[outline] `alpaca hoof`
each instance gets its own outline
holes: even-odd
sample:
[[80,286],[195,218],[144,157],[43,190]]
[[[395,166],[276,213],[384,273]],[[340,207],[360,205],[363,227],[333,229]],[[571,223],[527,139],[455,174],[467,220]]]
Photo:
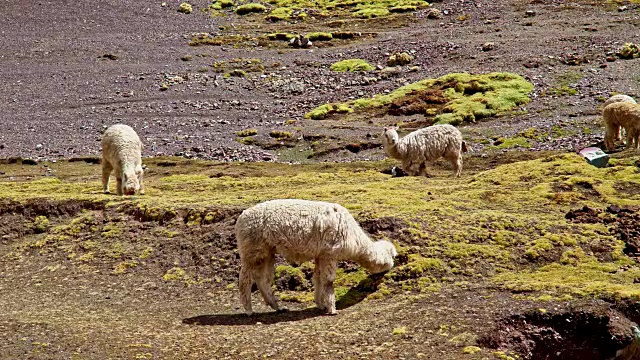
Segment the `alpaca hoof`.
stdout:
[[251,316],[253,315],[253,311],[245,311],[245,315],[247,316]]
[[280,314],[281,313],[285,313],[289,312],[288,308],[284,307],[278,309],[277,308],[276,313]]
[[104,194],[111,194],[110,190],[104,190]]
[[326,312],[326,315],[333,316],[337,315],[338,314],[336,310],[332,310],[334,311],[330,311]]

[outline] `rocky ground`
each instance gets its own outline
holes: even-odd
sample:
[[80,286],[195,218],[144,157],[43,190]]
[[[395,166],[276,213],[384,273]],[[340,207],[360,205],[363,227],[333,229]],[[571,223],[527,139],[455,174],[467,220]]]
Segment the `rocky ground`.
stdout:
[[[0,2],[0,159],[0,250],[1,357],[44,359],[254,358],[611,359],[637,359],[633,328],[640,319],[638,253],[638,154],[619,148],[608,169],[591,169],[566,153],[603,141],[598,106],[614,92],[638,96],[637,59],[622,59],[623,44],[636,41],[640,5],[633,1],[593,1],[447,0],[383,18],[355,19],[338,8],[324,12],[307,7],[307,20],[267,21],[264,14],[240,16],[226,9],[212,11],[207,0],[193,1],[191,14],[178,13],[179,1],[109,1],[64,3],[38,1]],[[239,268],[232,226],[241,209],[266,198],[299,196],[343,202],[373,237],[393,239],[402,250],[397,269],[382,279],[367,278],[351,263],[341,264],[339,316],[326,318],[312,310],[308,268],[277,279],[277,292],[292,312],[272,315],[256,296],[253,304],[264,313],[250,319],[241,315],[234,286]],[[386,176],[394,161],[385,160],[379,137],[384,126],[398,124],[404,132],[433,121],[427,114],[393,115],[379,109],[312,120],[303,116],[317,106],[390,93],[405,84],[458,72],[485,73],[498,71],[519,74],[534,85],[529,102],[497,116],[458,125],[473,151],[466,155],[463,179],[450,180],[448,163],[437,161],[429,180]],[[108,125],[123,122],[134,127],[142,139],[150,189],[145,199],[121,200],[99,194],[97,158],[101,133]],[[332,32],[332,41],[316,40],[310,48],[294,48],[266,34]],[[329,67],[338,60],[362,58],[374,67],[367,72],[335,72]],[[388,56],[402,51],[414,57],[410,65],[387,67]]]
[[[634,32],[637,20],[636,4],[617,5],[606,3],[543,1],[446,1],[432,5],[442,11],[442,18],[428,19],[428,8],[386,23],[382,21],[342,23],[339,29],[327,19],[306,24],[265,24],[261,17],[249,20],[227,13],[209,18],[199,10],[188,15],[177,12],[174,2],[162,7],[160,2],[132,3],[109,1],[98,4],[83,1],[62,9],[57,4],[42,2],[30,4],[27,12],[23,3],[3,3],[2,96],[1,156],[52,159],[98,154],[100,133],[105,126],[122,121],[136,127],[146,145],[145,155],[177,155],[227,161],[278,159],[278,149],[266,150],[237,143],[236,132],[255,127],[265,143],[272,129],[291,131],[298,137],[330,133],[335,143],[379,135],[377,123],[323,124],[302,118],[306,111],[324,103],[374,95],[417,80],[457,72],[510,71],[524,76],[535,85],[531,103],[521,109],[522,115],[462,127],[476,149],[481,150],[488,139],[513,136],[533,126],[541,131],[528,148],[570,150],[598,141],[603,133],[597,118],[596,105],[614,92],[636,94],[637,81],[632,72],[636,60],[615,60],[614,53],[633,38],[620,35]],[[193,34],[253,34],[274,31],[360,30],[361,25],[376,36],[324,46],[321,41],[307,50],[254,42],[218,46],[188,46]],[[383,68],[390,53],[407,50],[416,61],[386,76],[379,70],[366,73],[337,73],[327,69],[332,62],[346,58],[362,58]],[[244,64],[230,64],[234,60],[260,59],[259,67],[245,77],[225,77],[212,65],[227,62],[229,71]],[[339,160],[382,157],[378,149],[359,154],[344,152]],[[387,119],[394,122],[414,120],[415,116]],[[208,6],[202,1],[193,3],[195,10]],[[168,91],[161,91],[161,84],[170,84]]]

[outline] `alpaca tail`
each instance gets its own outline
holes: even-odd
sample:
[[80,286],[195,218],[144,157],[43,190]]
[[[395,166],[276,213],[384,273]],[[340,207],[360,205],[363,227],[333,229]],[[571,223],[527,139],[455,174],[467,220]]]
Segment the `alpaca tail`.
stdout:
[[461,149],[463,153],[464,151],[465,153],[469,151],[469,148],[466,142],[464,141],[462,141]]

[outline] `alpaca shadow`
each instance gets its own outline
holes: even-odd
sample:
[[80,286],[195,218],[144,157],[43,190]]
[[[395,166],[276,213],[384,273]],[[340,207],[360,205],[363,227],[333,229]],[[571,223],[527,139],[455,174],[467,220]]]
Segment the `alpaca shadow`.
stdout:
[[298,321],[320,316],[324,315],[324,313],[315,308],[301,310],[276,312],[256,313],[250,316],[243,313],[206,315],[201,315],[184,319],[182,323],[192,325],[207,325],[211,326],[220,325],[251,325],[259,323],[266,324],[273,324],[283,322],[287,322]]
[[[260,313],[255,313],[250,316],[242,313],[226,314],[201,315],[183,319],[183,324],[196,325],[207,325],[211,326],[220,325],[251,325],[259,323],[266,324],[272,324],[286,322],[298,321],[321,316],[329,316],[315,307],[301,310]],[[384,274],[375,274],[368,277],[352,288],[336,302],[336,309],[342,310],[352,306],[362,301],[370,294],[376,291],[383,278]]]
[[354,287],[350,288],[347,293],[340,298],[336,303],[336,309],[339,310],[345,309],[359,303],[363,300],[369,295],[377,290],[382,281],[384,277],[384,273],[379,274],[373,274],[362,280]]

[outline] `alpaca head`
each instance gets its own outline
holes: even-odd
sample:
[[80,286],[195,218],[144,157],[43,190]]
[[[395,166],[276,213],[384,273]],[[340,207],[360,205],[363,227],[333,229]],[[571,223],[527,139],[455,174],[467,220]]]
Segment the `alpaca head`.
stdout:
[[369,259],[367,266],[367,270],[373,274],[384,272],[390,270],[394,265],[394,259],[397,255],[397,251],[394,245],[388,241],[382,240],[374,243],[374,258]]
[[390,146],[394,146],[398,143],[399,139],[398,133],[397,132],[397,128],[392,127],[390,128],[384,128],[383,136],[382,141],[385,147]]
[[128,195],[133,195],[140,191],[140,186],[138,178],[137,173],[132,171],[130,172],[123,172],[122,181],[122,190],[123,194]]

